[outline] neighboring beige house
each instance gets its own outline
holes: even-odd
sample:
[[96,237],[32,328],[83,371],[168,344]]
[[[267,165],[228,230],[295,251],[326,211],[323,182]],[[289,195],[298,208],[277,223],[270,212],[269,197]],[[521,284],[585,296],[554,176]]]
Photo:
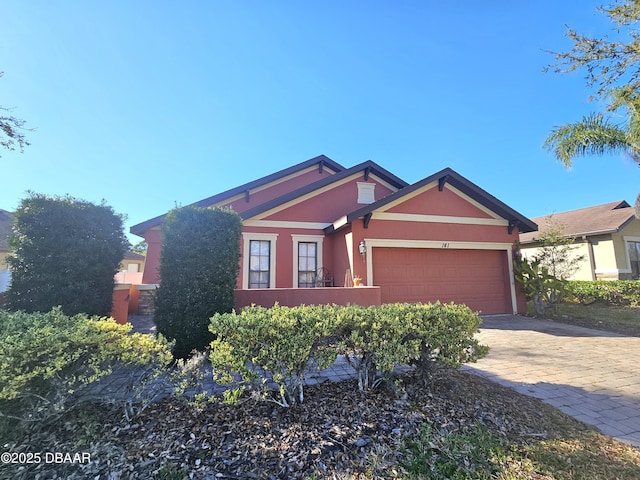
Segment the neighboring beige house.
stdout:
[[540,217],[531,219],[540,226],[538,231],[520,234],[521,251],[524,257],[534,256],[538,252],[540,244],[537,240],[541,234],[551,228],[564,227],[564,234],[575,238],[573,255],[584,256],[577,270],[570,278],[577,280],[636,280],[640,278],[640,220],[635,215],[635,210],[625,200],[566,212],[556,213],[549,217]]
[[120,264],[119,271],[126,271],[132,273],[142,273],[144,269],[145,256],[129,251],[125,254],[124,258]]

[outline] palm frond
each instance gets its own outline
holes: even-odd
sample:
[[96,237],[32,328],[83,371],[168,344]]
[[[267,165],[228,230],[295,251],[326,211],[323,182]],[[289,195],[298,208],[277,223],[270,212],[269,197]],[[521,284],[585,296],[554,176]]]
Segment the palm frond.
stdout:
[[581,122],[564,125],[553,129],[542,145],[567,167],[571,167],[574,158],[578,156],[597,155],[602,155],[617,152],[625,152],[633,157],[638,151],[635,147],[636,142],[631,142],[627,134],[627,130],[623,127],[609,123],[601,114],[592,114],[583,118]]

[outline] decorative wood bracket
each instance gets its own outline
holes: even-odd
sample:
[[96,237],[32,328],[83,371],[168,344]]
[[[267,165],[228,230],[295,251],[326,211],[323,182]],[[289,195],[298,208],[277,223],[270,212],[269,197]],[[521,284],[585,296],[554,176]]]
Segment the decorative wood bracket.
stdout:
[[319,164],[319,173],[323,173],[324,162],[325,164],[324,160],[320,160],[318,166]]
[[371,167],[366,167],[364,173],[364,180],[366,181],[368,180],[371,169]]
[[445,184],[450,176],[446,175],[438,179],[438,191],[442,192]]
[[245,200],[248,204],[250,200],[250,191],[248,188],[247,191],[246,189],[244,193],[245,195]]
[[509,220],[508,229],[508,234],[510,235],[512,234],[514,229],[518,226],[518,224],[517,220]]
[[372,217],[372,213],[370,212],[365,215],[363,220],[364,222],[364,228],[367,229],[368,229],[369,223]]

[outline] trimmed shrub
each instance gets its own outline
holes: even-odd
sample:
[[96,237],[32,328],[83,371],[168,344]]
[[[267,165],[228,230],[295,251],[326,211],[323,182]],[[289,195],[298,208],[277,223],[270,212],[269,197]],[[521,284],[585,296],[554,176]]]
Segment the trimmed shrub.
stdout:
[[191,207],[182,207],[169,212],[163,225],[163,238],[160,268],[161,283],[156,293],[154,320],[159,333],[175,341],[174,356],[178,358],[187,358],[193,350],[204,350],[214,338],[208,330],[210,318],[217,313],[231,312],[234,305],[234,290],[239,269],[241,220],[235,212],[227,209],[214,209]]
[[12,272],[12,280],[7,295],[7,304],[10,310],[23,310],[29,312],[46,312],[59,305],[67,315],[81,314],[107,316],[112,311],[112,299],[114,284],[114,276],[129,244],[123,232],[123,218],[105,204],[97,205],[68,196],[54,197],[33,193],[23,200],[15,214],[14,225],[10,240],[13,255],[8,259]]
[[[355,305],[336,309],[336,335],[339,340],[337,344],[338,353],[343,356],[356,371],[358,375],[358,383],[360,391],[374,388],[387,374],[391,373],[397,364],[405,364],[419,357],[421,340],[417,335],[411,335],[412,330],[404,315],[408,309],[402,312],[402,304],[391,304],[378,307],[374,306],[364,307]],[[382,372],[383,376],[378,378],[378,371]]]
[[111,372],[114,365],[142,365],[164,367],[171,359],[170,348],[163,339],[154,339],[151,335],[129,334],[132,325],[120,325],[110,318],[88,317],[84,315],[66,316],[58,307],[48,312],[37,312],[33,313],[0,311],[0,417],[33,421],[42,420],[73,405],[75,400],[72,394],[77,388],[95,381]]
[[357,306],[323,306],[275,307],[268,309],[253,306],[245,308],[240,314],[232,313],[215,315],[211,320],[210,330],[216,337],[211,346],[210,358],[217,380],[223,383],[232,381],[234,372],[240,374],[243,383],[253,385],[268,373],[279,386],[279,397],[270,399],[281,405],[287,406],[304,400],[303,387],[305,374],[316,368],[327,368],[339,354],[344,356],[357,372],[360,391],[373,388],[388,376],[397,364],[417,364],[421,373],[429,373],[432,364],[440,362],[459,368],[462,363],[475,361],[488,353],[488,347],[481,345],[473,338],[481,322],[480,318],[466,306],[433,304],[393,304],[367,307]]
[[244,308],[240,315],[233,313],[215,315],[211,320],[210,331],[216,338],[211,344],[210,360],[217,374],[216,380],[223,382],[231,382],[233,372],[239,373],[244,381],[265,387],[261,382],[265,372],[271,375],[279,390],[276,398],[269,397],[281,406],[289,406],[295,403],[304,401],[304,374],[312,368],[327,368],[336,358],[335,350],[330,349],[324,340],[332,333],[331,310],[316,306],[284,307],[276,305],[269,309],[253,306]]
[[360,391],[372,388],[399,364],[411,364],[417,367],[423,378],[427,379],[434,365],[446,364],[459,369],[463,363],[474,362],[488,353],[488,347],[480,345],[474,337],[482,321],[475,312],[464,305],[448,304],[444,305],[437,302],[433,304],[388,304],[377,307],[348,307],[338,313],[339,354],[343,355],[357,371]]
[[482,322],[481,318],[466,305],[448,304],[441,304],[437,302],[433,304],[399,304],[394,307],[400,310],[399,314],[407,326],[409,338],[415,337],[420,340],[420,354],[418,358],[410,363],[416,366],[424,379],[428,378],[434,366],[442,363],[459,369],[464,363],[475,362],[489,353],[489,347],[480,344],[474,337]]
[[581,281],[573,280],[566,283],[566,296],[567,300],[574,301],[585,304],[597,302],[609,305],[623,305],[640,306],[640,281],[628,280],[606,281]]

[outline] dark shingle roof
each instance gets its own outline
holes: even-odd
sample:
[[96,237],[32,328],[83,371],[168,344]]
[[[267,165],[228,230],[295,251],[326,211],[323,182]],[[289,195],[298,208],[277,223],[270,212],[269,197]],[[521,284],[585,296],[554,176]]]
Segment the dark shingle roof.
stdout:
[[145,260],[146,256],[131,251],[127,251],[124,256],[124,260],[132,260],[141,261]]
[[[285,177],[291,174],[311,166],[316,165],[326,166],[335,172],[341,172],[346,168],[324,155],[320,155],[303,162],[258,179],[204,199],[192,204],[193,206],[206,207],[248,190],[254,189],[268,183]],[[139,236],[143,236],[146,231],[150,228],[159,226],[163,221],[167,214],[164,214],[130,227],[130,232]]]
[[563,234],[576,237],[587,235],[607,234],[619,231],[635,218],[635,211],[626,201],[622,200],[605,204],[564,212],[556,213],[550,216],[533,218],[533,221],[539,224],[539,232],[528,232],[520,235],[520,243],[533,243],[538,236],[551,228],[564,227]]

